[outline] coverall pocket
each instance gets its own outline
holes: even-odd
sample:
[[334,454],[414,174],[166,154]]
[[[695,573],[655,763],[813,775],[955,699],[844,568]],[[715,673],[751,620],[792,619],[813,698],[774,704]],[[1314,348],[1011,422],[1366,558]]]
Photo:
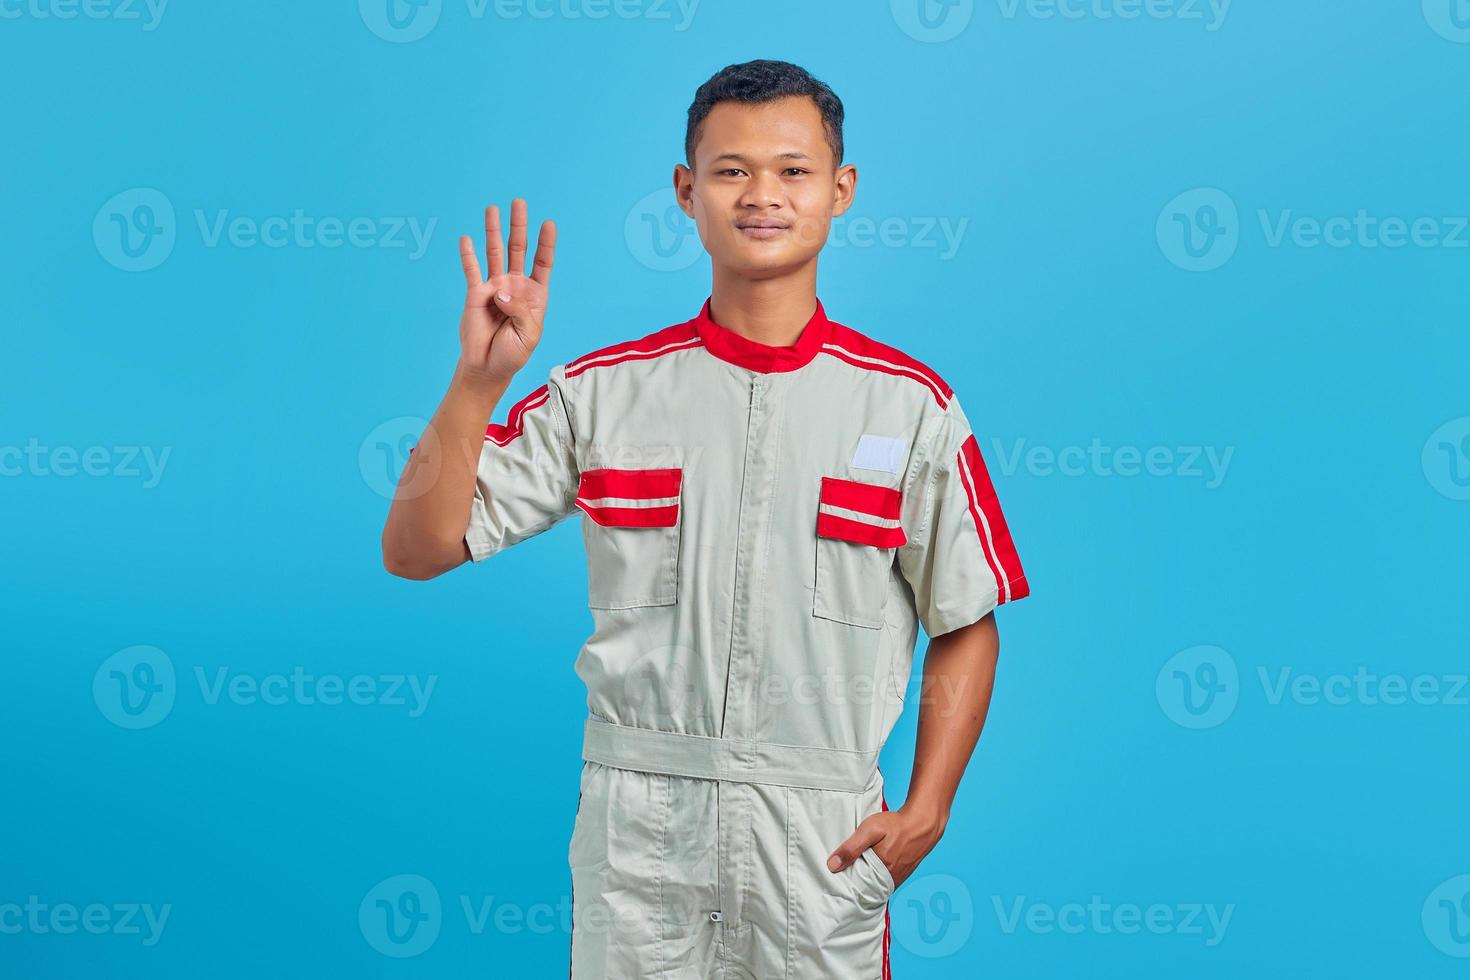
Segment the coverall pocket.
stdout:
[[891,872],[871,847],[862,852],[853,866],[853,870],[858,873],[858,885],[857,892],[859,904],[869,909],[877,909],[887,904],[896,887]]
[[588,562],[588,603],[590,608],[613,609],[676,604],[678,596],[678,559],[681,525],[682,466],[610,466],[582,471],[575,503],[588,518],[582,523]]
[[888,580],[898,548],[907,540],[899,521],[901,492],[894,488],[825,476],[821,480],[816,535],[814,615],[863,628],[880,628],[883,623],[882,611],[886,601]]

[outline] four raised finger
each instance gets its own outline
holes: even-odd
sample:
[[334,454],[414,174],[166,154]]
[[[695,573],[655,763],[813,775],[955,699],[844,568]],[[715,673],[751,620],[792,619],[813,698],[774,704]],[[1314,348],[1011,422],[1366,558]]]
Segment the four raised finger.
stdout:
[[[516,198],[512,200],[509,245],[502,242],[498,205],[491,205],[485,208],[486,258],[486,276],[482,274],[469,237],[462,237],[460,242],[462,262],[468,283],[472,286],[488,280],[492,281],[506,275],[524,275],[527,246],[527,205],[524,199]],[[538,231],[537,246],[533,260],[531,277],[543,286],[548,284],[553,263],[556,241],[556,228],[554,222],[545,220]]]
[[503,261],[504,251],[501,235],[498,206],[492,205],[486,208],[485,213],[486,247],[489,277],[493,278],[504,273]]
[[462,264],[468,288],[473,288],[484,282],[477,259],[472,239],[468,236],[461,236],[459,242]]
[[524,262],[527,246],[527,205],[523,198],[514,198],[511,207],[511,223],[508,247],[509,266],[507,271],[513,275],[524,275]]
[[556,229],[553,221],[545,220],[538,233],[536,252],[534,258],[531,278],[538,282],[544,287],[548,285],[553,262],[556,240]]

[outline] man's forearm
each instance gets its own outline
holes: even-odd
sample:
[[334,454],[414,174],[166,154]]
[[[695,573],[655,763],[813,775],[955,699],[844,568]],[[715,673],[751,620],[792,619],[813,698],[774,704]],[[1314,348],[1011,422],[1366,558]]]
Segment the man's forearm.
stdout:
[[419,579],[431,578],[463,563],[467,554],[463,540],[473,503],[475,478],[487,424],[509,383],[476,377],[462,367],[457,367],[452,383],[404,468],[382,536],[384,567],[397,576]]
[[977,622],[932,640],[925,656],[914,764],[909,793],[904,809],[916,817],[932,820],[937,834],[943,832],[961,778],[979,739],[991,701],[999,644],[993,613]]

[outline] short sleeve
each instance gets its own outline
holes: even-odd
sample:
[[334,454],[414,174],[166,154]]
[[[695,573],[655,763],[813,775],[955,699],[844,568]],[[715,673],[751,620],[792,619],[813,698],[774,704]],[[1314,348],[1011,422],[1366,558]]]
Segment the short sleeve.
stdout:
[[900,570],[913,591],[917,616],[931,638],[976,622],[999,605],[1029,595],[1029,587],[979,446],[957,398],[953,397],[916,462],[904,517],[908,540],[898,552]]
[[565,387],[564,365],[555,366],[546,382],[511,406],[505,424],[489,424],[477,468],[473,503],[465,538],[472,560],[478,562],[548,529],[572,513],[579,478]]

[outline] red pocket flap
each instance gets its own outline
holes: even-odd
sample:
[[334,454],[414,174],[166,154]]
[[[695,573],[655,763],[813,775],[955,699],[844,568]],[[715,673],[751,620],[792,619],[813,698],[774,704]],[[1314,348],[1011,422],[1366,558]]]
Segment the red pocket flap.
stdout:
[[683,468],[639,469],[602,469],[584,471],[581,475],[575,504],[597,524],[615,527],[671,527],[677,523]]
[[897,547],[906,543],[906,535],[900,524],[901,490],[880,485],[828,477],[822,477],[817,530],[818,535],[883,548]]

